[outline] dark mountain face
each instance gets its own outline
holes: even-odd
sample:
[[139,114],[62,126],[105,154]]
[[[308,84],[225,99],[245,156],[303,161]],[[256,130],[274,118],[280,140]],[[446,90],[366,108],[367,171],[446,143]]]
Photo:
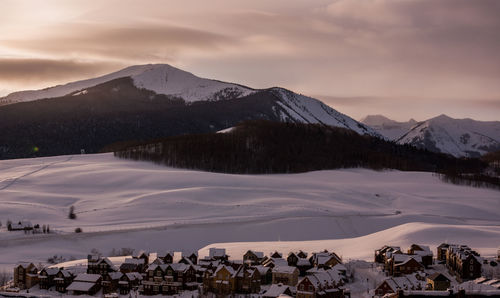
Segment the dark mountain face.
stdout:
[[242,98],[217,101],[203,101],[186,104],[183,99],[157,94],[151,91],[135,87],[131,78],[121,78],[87,89],[85,93],[79,92],[62,97],[8,105],[0,107],[0,159],[19,158],[68,154],[78,154],[82,148],[88,153],[98,152],[108,145],[117,142],[135,140],[145,140],[184,134],[214,132],[234,125],[245,120],[261,119],[280,121],[280,106],[276,105],[277,97],[267,89]]

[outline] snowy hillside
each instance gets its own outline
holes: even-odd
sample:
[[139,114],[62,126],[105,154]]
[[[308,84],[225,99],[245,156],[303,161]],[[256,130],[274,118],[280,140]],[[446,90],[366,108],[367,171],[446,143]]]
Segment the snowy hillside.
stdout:
[[12,93],[0,99],[0,105],[19,102],[31,101],[39,99],[61,97],[76,92],[116,79],[124,77],[131,77],[137,87],[153,91],[158,94],[164,94],[182,98],[188,102],[206,100],[215,100],[222,99],[226,96],[239,97],[247,95],[254,91],[249,88],[235,84],[221,82],[197,77],[190,73],[176,68],[166,64],[150,64],[142,65],[132,66],[113,73],[96,78],[74,82],[40,90],[23,91]]
[[398,144],[409,144],[425,148],[432,151],[447,153],[458,157],[463,156],[472,157],[476,157],[492,151],[500,150],[500,122],[483,122],[470,119],[454,119],[444,115],[439,116],[425,121],[418,124],[397,140]]
[[[0,220],[3,225],[0,229],[0,267],[8,267],[20,260],[43,261],[56,254],[66,257],[83,258],[93,247],[107,255],[112,248],[131,247],[158,251],[196,249],[215,243],[228,242],[330,240],[314,243],[283,242],[276,244],[309,250],[321,246],[337,250],[346,258],[371,258],[374,248],[387,241],[397,246],[416,241],[435,246],[444,240],[468,244],[483,253],[490,254],[499,246],[500,222],[500,208],[498,191],[465,187],[444,183],[430,173],[389,171],[381,172],[359,169],[314,172],[289,175],[229,175],[167,168],[149,163],[115,159],[112,154],[98,154],[0,161]],[[48,224],[56,234],[26,235],[21,232],[7,232],[4,225],[8,218],[13,221],[29,220],[33,223]],[[76,220],[67,219],[70,205],[75,206]],[[243,246],[251,244],[234,244],[235,258]],[[83,228],[83,233],[77,235],[73,232],[76,227]],[[255,242],[257,249],[266,249],[271,246],[265,246]]]
[[372,128],[383,136],[390,140],[397,140],[417,124],[417,120],[411,119],[407,122],[398,122],[390,119],[382,115],[369,115],[360,120],[360,122]]
[[305,123],[320,123],[332,126],[345,128],[353,130],[360,134],[368,134],[374,136],[379,136],[381,135],[368,126],[366,126],[347,116],[335,110],[318,100],[313,98],[297,94],[282,88],[272,88],[271,91],[282,100],[278,103],[283,110],[281,113],[281,117],[283,121],[293,121]]

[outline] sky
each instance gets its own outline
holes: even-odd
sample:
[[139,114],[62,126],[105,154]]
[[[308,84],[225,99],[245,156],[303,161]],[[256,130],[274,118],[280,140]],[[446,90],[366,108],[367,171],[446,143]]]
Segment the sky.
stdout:
[[500,0],[251,0],[144,0],[140,1],[120,0],[48,0],[44,1],[2,0],[0,4],[0,97],[17,90],[37,89],[105,74],[135,64],[166,63],[203,77],[235,82],[256,88],[279,86],[320,99],[334,108],[357,119],[369,114],[382,114],[399,121],[411,119],[423,120],[443,113],[456,118],[472,118],[480,120],[500,120]]

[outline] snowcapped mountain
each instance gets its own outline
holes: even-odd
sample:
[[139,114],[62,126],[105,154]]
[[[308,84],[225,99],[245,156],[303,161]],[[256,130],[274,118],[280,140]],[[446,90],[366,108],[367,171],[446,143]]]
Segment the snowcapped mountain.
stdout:
[[495,121],[487,122],[477,121],[470,119],[454,119],[444,115],[439,116],[420,123],[411,128],[408,132],[395,141],[400,144],[409,144],[437,152],[447,153],[457,157],[465,156],[468,157],[477,157],[489,152],[500,150],[500,122]]
[[45,147],[44,155],[55,155],[76,153],[83,149],[87,152],[98,152],[113,143],[134,140],[145,140],[183,134],[216,132],[236,125],[245,120],[263,120],[305,123],[316,123],[350,129],[358,133],[381,137],[375,130],[335,110],[318,100],[281,88],[255,89],[236,84],[201,78],[192,74],[165,64],[134,66],[97,78],[75,82],[42,90],[17,92],[0,99],[0,131],[0,159],[33,156],[32,148]]
[[152,91],[156,93],[181,98],[188,102],[204,100],[215,100],[222,99],[226,96],[237,97],[245,96],[253,92],[253,89],[244,86],[207,79],[197,77],[191,73],[184,71],[166,64],[149,64],[128,67],[119,71],[96,78],[73,82],[63,85],[37,90],[22,91],[12,93],[0,99],[0,105],[21,102],[32,101],[41,99],[61,97],[91,87],[123,77],[131,77],[136,87]]
[[398,122],[390,119],[382,115],[369,115],[360,120],[360,122],[367,125],[371,127],[383,136],[390,140],[397,140],[412,128],[418,122],[411,118],[408,122]]

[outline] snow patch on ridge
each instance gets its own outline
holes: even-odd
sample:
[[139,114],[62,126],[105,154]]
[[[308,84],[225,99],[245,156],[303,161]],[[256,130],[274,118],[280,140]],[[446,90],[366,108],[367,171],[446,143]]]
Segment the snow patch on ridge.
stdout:
[[282,100],[277,104],[284,109],[285,113],[281,112],[281,118],[286,119],[290,118],[297,122],[308,123],[319,123],[331,126],[347,128],[352,130],[360,134],[367,134],[379,137],[381,136],[376,131],[337,111],[320,101],[316,99],[302,95],[297,94],[282,88],[273,88],[272,91]]

